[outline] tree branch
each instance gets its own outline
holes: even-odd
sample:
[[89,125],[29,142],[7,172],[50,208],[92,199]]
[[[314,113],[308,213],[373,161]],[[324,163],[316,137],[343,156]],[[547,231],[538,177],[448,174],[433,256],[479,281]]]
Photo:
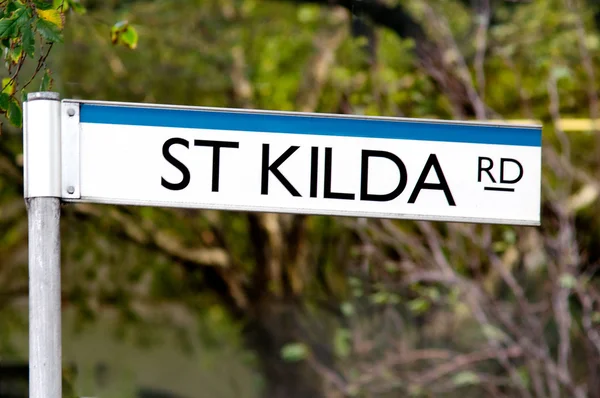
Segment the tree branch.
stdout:
[[376,25],[389,29],[397,34],[401,38],[414,40],[416,54],[421,65],[434,80],[451,101],[453,115],[458,118],[475,115],[474,104],[470,101],[469,90],[460,77],[455,76],[453,71],[448,69],[443,58],[443,52],[437,44],[430,40],[422,26],[411,16],[401,4],[391,6],[380,0],[361,1],[349,0],[284,0],[299,3],[311,3],[326,6],[336,6],[345,8],[351,13],[367,17]]

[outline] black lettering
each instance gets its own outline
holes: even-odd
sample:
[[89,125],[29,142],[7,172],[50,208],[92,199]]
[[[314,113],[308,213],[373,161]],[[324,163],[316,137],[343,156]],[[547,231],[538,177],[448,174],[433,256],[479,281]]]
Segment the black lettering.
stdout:
[[[361,200],[378,201],[389,201],[394,199],[402,193],[407,184],[407,173],[406,168],[402,160],[392,153],[384,151],[366,150],[362,150],[361,175]],[[369,158],[371,157],[379,157],[391,160],[397,167],[400,173],[400,178],[397,187],[391,192],[387,194],[368,194],[368,176]]]
[[[485,157],[479,157],[478,160],[478,182],[482,182],[481,181],[482,172],[486,172],[489,177],[493,183],[497,183],[490,171],[493,167],[493,161],[491,158]],[[489,162],[487,167],[485,169],[483,166],[482,162],[483,160],[487,160]]]
[[310,197],[316,198],[318,189],[317,185],[318,181],[318,147],[311,147],[311,165],[310,188]]
[[[408,203],[415,203],[416,200],[419,194],[422,189],[439,190],[443,191],[450,206],[454,206],[456,205],[438,160],[435,154],[431,154],[428,159],[409,199]],[[439,183],[426,183],[425,181],[432,167],[433,167],[438,177]]]
[[332,148],[325,148],[325,165],[324,188],[324,198],[340,199],[353,200],[355,197],[355,195],[351,193],[332,192],[331,189],[332,157]]
[[213,149],[212,180],[212,192],[218,192],[219,188],[220,157],[220,148],[239,148],[239,143],[237,142],[220,141],[208,140],[195,140],[194,143],[195,146],[205,146],[214,148]]
[[[501,158],[500,171],[500,183],[504,183],[513,184],[517,183],[523,176],[523,168],[521,164],[517,160],[509,158]],[[519,169],[519,174],[516,178],[512,180],[508,180],[504,179],[504,163],[507,162],[513,163],[517,165]]]
[[292,146],[285,151],[276,161],[269,165],[269,144],[263,144],[262,167],[261,190],[261,194],[268,195],[268,173],[270,170],[273,174],[292,195],[299,198],[301,195],[283,175],[278,169],[298,148],[299,150],[299,146]]
[[177,144],[185,146],[187,148],[189,148],[189,144],[187,140],[180,138],[172,138],[167,140],[164,144],[162,149],[162,153],[165,159],[174,166],[182,173],[183,177],[181,182],[177,183],[172,183],[167,181],[161,176],[161,185],[166,188],[170,190],[181,190],[187,187],[190,181],[190,173],[187,167],[181,162],[172,155],[170,154],[169,150],[171,146]]

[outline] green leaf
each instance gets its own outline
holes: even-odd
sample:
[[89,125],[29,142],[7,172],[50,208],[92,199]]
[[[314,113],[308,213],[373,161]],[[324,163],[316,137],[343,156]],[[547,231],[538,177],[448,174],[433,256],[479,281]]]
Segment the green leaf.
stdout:
[[10,1],[6,7],[5,11],[5,15],[9,15],[16,10],[24,8],[24,5],[16,2],[14,1]]
[[22,33],[22,48],[25,53],[30,57],[34,57],[35,47],[35,40],[34,35],[31,24],[23,26]]
[[8,49],[7,54],[7,58],[11,60],[12,62],[16,64],[20,61],[23,54],[23,50],[21,45],[20,44],[16,45],[11,49]]
[[24,9],[19,9],[17,13],[16,11],[15,13],[17,20],[16,20],[18,28],[21,28],[25,26],[30,20],[32,16],[32,14],[31,9],[27,8],[22,8]]
[[86,8],[77,0],[67,0],[71,8],[77,13],[81,15],[85,14],[86,12]]
[[319,16],[320,12],[320,8],[318,6],[308,5],[303,5],[298,7],[297,17],[299,22],[306,23],[313,22],[317,20]]
[[341,304],[341,311],[344,315],[344,316],[348,317],[354,314],[354,306],[349,302],[345,302]]
[[530,380],[529,373],[526,367],[522,366],[518,368],[517,372],[522,384],[525,388],[528,388],[530,384]]
[[348,280],[349,285],[353,287],[361,287],[362,285],[362,284],[361,280],[355,277],[349,277]]
[[137,31],[133,27],[129,25],[128,21],[118,21],[111,29],[111,40],[113,44],[122,44],[126,46],[131,49],[135,49],[137,47],[138,39],[138,35]]
[[585,39],[585,44],[588,49],[594,50],[598,49],[599,45],[600,45],[600,41],[597,35],[593,34],[589,34]]
[[40,87],[40,91],[44,92],[45,91],[49,91],[51,88],[52,83],[52,79],[50,75],[50,70],[46,69],[41,82]]
[[22,125],[22,111],[20,106],[18,102],[15,98],[12,98],[9,104],[7,112],[7,116],[9,120],[13,125],[17,127],[21,127]]
[[421,298],[416,298],[418,299],[411,300],[408,304],[409,309],[413,312],[419,314],[426,312],[429,308],[430,308],[431,304],[428,300]]
[[573,275],[564,273],[566,274],[561,275],[559,279],[559,283],[561,287],[567,289],[571,289],[576,285],[577,281]]
[[2,85],[2,92],[11,95],[15,92],[15,82],[12,78],[8,77],[7,78],[3,78],[1,83]]
[[62,42],[62,34],[57,26],[43,19],[38,19],[36,23],[37,29],[40,34],[46,41],[51,42]]
[[516,241],[517,236],[516,235],[515,231],[512,229],[507,229],[503,231],[503,238],[506,243],[510,244],[514,244]]
[[55,9],[43,10],[37,9],[37,13],[40,18],[58,27],[61,31],[64,26],[63,17],[60,11]]
[[[52,6],[49,8],[53,8],[58,10],[62,12],[66,12],[68,9],[70,4],[69,3],[67,0],[53,0]],[[62,6],[62,10],[61,8]]]
[[471,371],[462,371],[455,375],[452,379],[455,385],[459,386],[464,385],[468,385],[479,384],[480,380],[479,376],[475,373]]
[[305,344],[301,343],[289,343],[282,347],[281,351],[281,355],[284,360],[291,362],[295,362],[300,361],[304,359],[308,356],[309,350]]
[[396,262],[392,261],[387,261],[383,264],[386,271],[391,274],[396,273],[400,270]]
[[53,8],[58,8],[53,6],[55,5],[44,0],[34,0],[34,2],[36,9],[43,10],[47,10]]
[[9,106],[9,103],[11,98],[9,94],[5,93],[0,93],[0,109],[3,111],[7,111]]
[[374,304],[385,304],[388,300],[389,296],[388,292],[384,291],[379,291],[375,293],[373,293],[370,297],[370,301]]
[[135,28],[129,26],[125,32],[121,35],[121,42],[128,47],[128,48],[133,49],[137,48],[138,40],[138,34]]
[[111,31],[111,42],[116,45],[119,41],[119,36],[127,29],[128,25],[128,21],[119,21],[112,26]]
[[571,71],[568,67],[564,66],[557,66],[552,69],[551,73],[555,80],[560,80],[564,78],[568,78],[572,77],[572,75]]
[[490,324],[484,324],[482,330],[485,337],[491,340],[498,341],[504,341],[507,339],[507,335],[500,329]]
[[18,32],[19,25],[21,22],[21,16],[25,13],[25,9],[19,9],[9,18],[0,20],[0,38],[9,38],[16,37]]
[[335,334],[334,339],[334,350],[337,356],[343,358],[347,357],[351,351],[351,334],[349,330],[345,329],[338,329]]

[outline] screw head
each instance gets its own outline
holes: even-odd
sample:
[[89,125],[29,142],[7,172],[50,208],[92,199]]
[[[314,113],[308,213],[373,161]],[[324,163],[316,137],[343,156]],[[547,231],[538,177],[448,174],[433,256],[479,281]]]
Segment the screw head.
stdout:
[[75,114],[75,110],[73,108],[69,108],[67,111],[68,116],[73,117]]
[[73,194],[75,192],[75,188],[72,186],[68,186],[67,189],[67,191],[69,194]]

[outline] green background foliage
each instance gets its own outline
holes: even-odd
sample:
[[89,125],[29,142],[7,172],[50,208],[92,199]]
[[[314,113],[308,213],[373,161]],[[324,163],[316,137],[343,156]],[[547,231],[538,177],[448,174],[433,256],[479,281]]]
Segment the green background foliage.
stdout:
[[[65,389],[81,396],[133,396],[140,385],[169,389],[185,396],[347,397],[446,396],[599,397],[600,320],[598,183],[600,151],[598,132],[593,127],[566,134],[565,118],[598,118],[598,9],[593,2],[553,0],[529,2],[434,0],[395,1],[173,0],[83,1],[0,0],[0,44],[4,59],[0,108],[7,122],[0,140],[0,364],[26,359],[27,297],[27,214],[23,201],[21,111],[26,92],[52,89],[65,98],[451,119],[536,119],[544,125],[542,226],[538,228],[226,212],[80,204],[62,207]],[[96,366],[101,361],[109,365],[106,373]]]

